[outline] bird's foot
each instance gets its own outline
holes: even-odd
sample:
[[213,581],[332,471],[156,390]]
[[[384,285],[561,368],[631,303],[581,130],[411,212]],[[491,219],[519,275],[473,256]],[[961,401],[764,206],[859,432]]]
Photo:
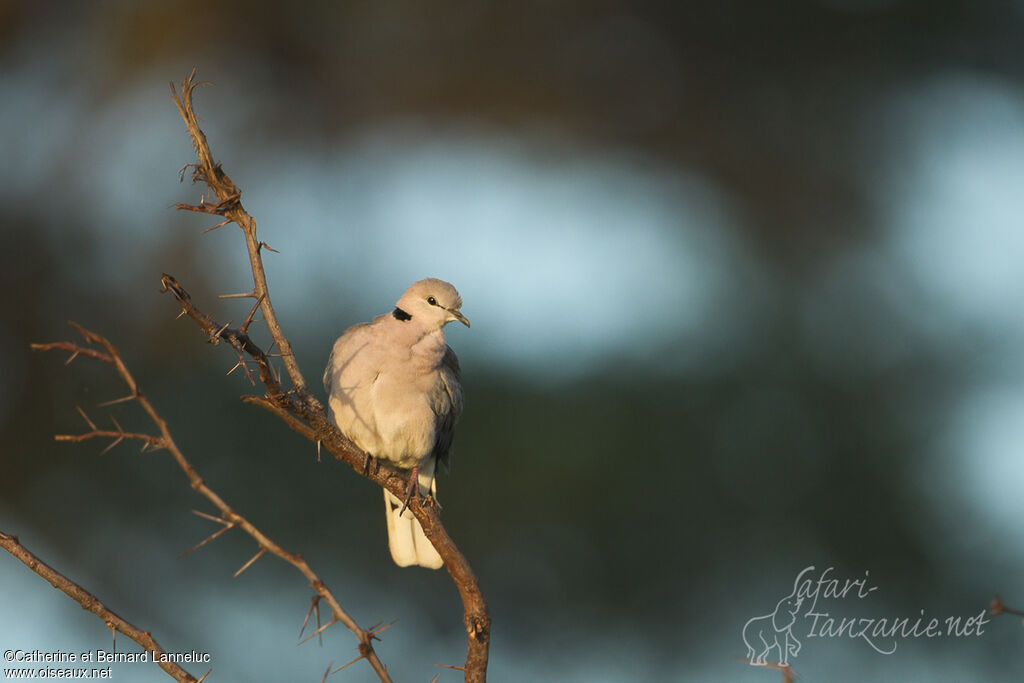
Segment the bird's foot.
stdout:
[[419,487],[418,482],[419,469],[418,466],[414,466],[411,471],[408,485],[407,494],[399,513],[399,517],[404,513],[413,497],[418,495],[418,491]]

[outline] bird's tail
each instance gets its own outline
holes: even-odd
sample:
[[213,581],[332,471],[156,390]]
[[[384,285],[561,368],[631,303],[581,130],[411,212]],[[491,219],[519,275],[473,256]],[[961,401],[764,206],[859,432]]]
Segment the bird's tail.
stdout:
[[[426,536],[420,524],[408,508],[399,516],[404,501],[398,498],[385,489],[384,493],[389,547],[394,562],[401,567],[417,565],[427,568],[436,569],[444,565],[442,559]],[[436,494],[436,484],[433,474],[433,467],[429,467],[429,473],[422,467],[419,474],[419,487],[421,496],[427,493]]]

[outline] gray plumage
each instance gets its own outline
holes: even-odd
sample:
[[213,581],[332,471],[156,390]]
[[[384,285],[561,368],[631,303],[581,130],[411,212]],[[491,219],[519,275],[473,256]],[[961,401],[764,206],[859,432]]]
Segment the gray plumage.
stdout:
[[[419,468],[419,494],[436,494],[435,472],[438,462],[448,467],[455,427],[464,405],[457,357],[445,341],[443,326],[454,320],[470,325],[461,312],[461,297],[451,284],[431,277],[412,284],[398,301],[395,311],[347,329],[335,343],[323,377],[331,418],[348,438],[369,454],[397,469]],[[418,565],[430,568],[442,567],[442,560],[424,534],[422,529],[409,510],[398,516],[403,501],[384,490],[391,557],[400,566]]]

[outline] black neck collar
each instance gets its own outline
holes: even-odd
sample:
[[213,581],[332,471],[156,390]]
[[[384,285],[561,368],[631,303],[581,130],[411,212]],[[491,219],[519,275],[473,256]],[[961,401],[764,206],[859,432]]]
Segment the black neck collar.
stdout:
[[411,320],[412,316],[401,308],[396,307],[392,313],[394,318],[400,321],[406,321]]

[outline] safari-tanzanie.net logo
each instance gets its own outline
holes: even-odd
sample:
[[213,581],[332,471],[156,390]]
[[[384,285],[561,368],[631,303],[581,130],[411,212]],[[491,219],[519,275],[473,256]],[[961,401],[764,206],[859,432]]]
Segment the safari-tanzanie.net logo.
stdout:
[[790,658],[798,656],[804,643],[815,638],[837,638],[860,640],[876,652],[887,655],[894,653],[900,639],[949,637],[954,638],[980,637],[989,621],[984,608],[977,614],[970,616],[928,617],[923,608],[918,615],[907,617],[861,617],[843,616],[842,604],[867,599],[879,586],[870,585],[869,571],[860,579],[840,579],[830,576],[835,567],[829,567],[816,576],[814,566],[808,566],[797,575],[791,591],[779,600],[772,611],[749,619],[743,627],[742,637],[747,649],[746,660],[757,666],[773,665],[789,666]]

